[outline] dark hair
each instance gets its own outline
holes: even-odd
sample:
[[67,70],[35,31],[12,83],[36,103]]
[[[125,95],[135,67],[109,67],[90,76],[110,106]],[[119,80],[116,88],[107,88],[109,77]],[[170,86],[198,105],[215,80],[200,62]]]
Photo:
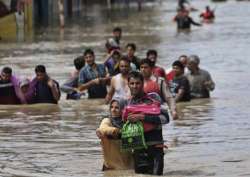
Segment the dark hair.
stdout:
[[94,56],[94,51],[91,49],[87,49],[84,51],[84,55],[85,57],[88,53],[89,54]]
[[115,27],[113,30],[113,32],[120,32],[121,34],[122,30],[120,27]]
[[188,58],[188,56],[186,55],[180,55],[178,58],[178,59],[183,58]]
[[128,76],[128,82],[129,82],[131,78],[138,79],[143,82],[144,82],[144,80],[143,76],[140,72],[136,71],[131,71]]
[[85,61],[83,56],[80,56],[74,59],[74,65],[77,70],[81,70],[80,69],[85,66]]
[[119,63],[122,61],[124,61],[130,64],[131,63],[127,56],[122,56],[120,59]]
[[6,74],[10,74],[11,76],[12,72],[12,69],[9,67],[4,67],[2,70],[2,72]]
[[152,54],[156,56],[158,55],[156,50],[152,49],[151,49],[149,50],[148,50],[146,55],[147,57]]
[[113,53],[113,55],[117,55],[121,56],[121,53],[117,50],[115,49]]
[[128,43],[126,46],[126,48],[131,47],[135,52],[136,50],[136,45],[133,43]]
[[148,66],[152,68],[154,67],[154,63],[150,60],[147,58],[143,59],[140,61],[140,66],[144,64],[150,65]]
[[42,73],[46,73],[46,67],[43,65],[37,65],[35,68],[35,72],[37,73],[38,72]]
[[184,69],[184,65],[178,60],[177,60],[173,62],[172,66],[176,66],[182,69],[183,71]]

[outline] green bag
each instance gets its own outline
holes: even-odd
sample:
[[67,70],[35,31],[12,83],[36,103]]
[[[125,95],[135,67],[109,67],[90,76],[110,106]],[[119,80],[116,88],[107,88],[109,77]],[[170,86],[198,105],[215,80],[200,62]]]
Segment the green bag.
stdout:
[[139,122],[134,123],[127,121],[123,126],[121,130],[121,141],[122,141],[121,145],[121,149],[125,151],[131,151],[135,149],[146,149],[147,147],[146,143],[145,142],[143,125],[142,122],[138,121]]

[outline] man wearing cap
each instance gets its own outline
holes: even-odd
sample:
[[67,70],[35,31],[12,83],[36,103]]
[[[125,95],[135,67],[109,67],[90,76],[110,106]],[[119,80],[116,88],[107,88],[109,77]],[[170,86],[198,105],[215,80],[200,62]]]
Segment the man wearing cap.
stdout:
[[212,79],[208,71],[199,68],[200,58],[196,55],[192,55],[188,57],[188,62],[187,66],[190,72],[186,75],[188,80],[190,84],[190,92],[191,98],[209,98],[210,96],[209,92],[214,90],[215,88],[215,84]]

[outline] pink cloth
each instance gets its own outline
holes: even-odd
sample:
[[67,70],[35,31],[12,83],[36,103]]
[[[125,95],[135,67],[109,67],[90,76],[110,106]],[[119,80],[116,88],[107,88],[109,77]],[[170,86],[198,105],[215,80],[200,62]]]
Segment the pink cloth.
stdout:
[[[131,105],[126,106],[123,110],[123,114],[122,115],[123,121],[126,121],[129,114],[136,114],[153,115],[160,115],[161,112],[160,107],[160,102],[157,101],[153,99],[148,97],[153,102],[150,104],[143,103],[139,104]],[[144,131],[146,132],[151,130],[155,128],[155,125],[150,123],[143,122]]]

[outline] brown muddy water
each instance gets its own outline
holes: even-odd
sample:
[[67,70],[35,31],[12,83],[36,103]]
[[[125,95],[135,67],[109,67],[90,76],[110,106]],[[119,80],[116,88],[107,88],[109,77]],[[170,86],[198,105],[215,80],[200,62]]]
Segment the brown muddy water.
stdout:
[[[201,58],[201,67],[210,71],[216,84],[216,89],[212,94],[212,99],[196,100],[189,103],[177,105],[180,112],[180,119],[164,126],[164,138],[170,149],[166,150],[164,176],[175,177],[197,177],[212,176],[223,177],[250,176],[250,137],[250,125],[249,121],[250,113],[250,94],[248,90],[250,86],[249,77],[250,57],[250,25],[249,21],[250,11],[250,3],[231,1],[220,3],[213,3],[206,0],[190,2],[199,9],[203,9],[207,3],[216,8],[217,17],[214,24],[205,24],[201,27],[193,27],[190,34],[177,34],[175,25],[171,20],[175,14],[176,2],[172,1],[147,5],[142,12],[137,12],[135,7],[125,10],[119,7],[109,12],[99,6],[93,6],[89,8],[78,18],[74,17],[72,22],[68,23],[63,34],[56,26],[38,30],[23,42],[0,42],[0,67],[10,65],[16,74],[30,77],[34,76],[34,67],[38,64],[45,64],[50,75],[61,83],[66,80],[73,67],[73,58],[81,54],[86,47],[91,47],[95,49],[98,61],[103,61],[105,39],[109,36],[113,27],[117,25],[123,28],[123,45],[129,42],[135,42],[138,46],[138,55],[143,58],[147,49],[152,48],[159,50],[159,63],[166,68],[181,54],[198,54]],[[99,141],[95,134],[95,130],[98,126],[103,115],[107,114],[107,106],[103,105],[103,100],[96,100],[66,101],[63,94],[59,105],[48,105],[0,106],[0,176],[7,177],[65,177],[72,176],[76,177],[89,176],[139,176],[130,171],[101,172],[102,156]],[[192,12],[191,16],[197,21],[199,12]]]

